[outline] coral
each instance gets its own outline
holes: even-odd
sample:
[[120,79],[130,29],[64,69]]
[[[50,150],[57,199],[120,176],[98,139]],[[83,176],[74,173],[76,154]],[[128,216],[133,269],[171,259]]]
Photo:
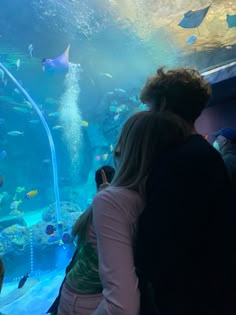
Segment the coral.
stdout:
[[[64,201],[60,202],[62,217],[66,215],[66,213],[80,213],[82,212],[79,206],[76,204],[69,201]],[[46,209],[43,213],[42,217],[43,221],[50,222],[56,222],[57,220],[57,214],[56,207],[56,203],[52,203],[54,204],[49,205],[48,209]]]
[[[71,235],[71,230],[74,223],[81,214],[82,212],[80,208],[77,204],[67,201],[63,201],[61,204],[61,208],[62,218],[60,226],[58,226],[56,211],[56,204],[51,204],[43,213],[41,221],[31,227],[21,226],[15,222],[10,226],[4,226],[0,234],[0,254],[6,262],[11,273],[17,273],[15,266],[20,263],[22,270],[32,270],[39,268],[39,266],[46,269],[55,267],[58,262],[58,253],[65,255],[71,251],[74,247]],[[48,225],[51,225],[55,227],[55,231],[53,235],[49,235],[45,232]],[[65,257],[66,260],[70,258]]]
[[17,255],[21,252],[25,250],[25,249],[29,243],[29,232],[27,227],[25,227],[17,225],[13,225],[11,226],[6,228],[1,232],[0,245],[0,255],[4,255],[10,252],[14,252]]

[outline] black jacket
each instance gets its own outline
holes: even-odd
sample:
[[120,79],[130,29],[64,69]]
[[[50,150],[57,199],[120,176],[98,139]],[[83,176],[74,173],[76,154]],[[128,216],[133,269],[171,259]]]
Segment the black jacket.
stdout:
[[[161,315],[203,315],[227,315],[236,314],[236,300],[235,289],[236,285],[234,271],[236,267],[234,254],[236,241],[234,234],[236,227],[234,215],[236,211],[236,204],[231,205],[231,187],[223,160],[218,152],[200,135],[192,135],[184,145],[162,156],[153,167],[152,173],[147,183],[147,204],[143,213],[140,217],[136,248],[136,263],[142,285],[146,280],[152,285],[155,302],[159,309]],[[150,311],[142,311],[146,315],[153,313]]]

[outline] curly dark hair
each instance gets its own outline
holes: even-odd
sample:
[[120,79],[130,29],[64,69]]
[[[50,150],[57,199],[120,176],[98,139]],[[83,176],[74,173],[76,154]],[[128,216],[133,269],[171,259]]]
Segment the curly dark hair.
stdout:
[[201,75],[196,69],[190,68],[181,68],[165,71],[164,72],[164,67],[158,69],[156,75],[148,78],[146,83],[141,92],[140,98],[142,102],[150,106],[152,110],[162,111],[164,106],[164,110],[170,111],[178,115],[188,122],[194,123],[208,103],[211,93],[211,86]]

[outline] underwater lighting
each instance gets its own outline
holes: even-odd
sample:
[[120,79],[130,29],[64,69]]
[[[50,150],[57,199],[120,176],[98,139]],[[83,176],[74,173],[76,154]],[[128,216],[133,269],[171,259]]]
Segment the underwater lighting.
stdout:
[[42,123],[47,134],[50,146],[52,159],[53,173],[54,184],[54,188],[56,203],[57,217],[57,221],[58,225],[61,225],[61,216],[60,199],[59,195],[58,176],[58,172],[56,155],[54,142],[48,125],[42,113],[37,105],[31,97],[15,78],[6,68],[1,62],[0,64],[0,68],[2,68],[8,76],[15,84],[28,100],[30,102],[37,113]]

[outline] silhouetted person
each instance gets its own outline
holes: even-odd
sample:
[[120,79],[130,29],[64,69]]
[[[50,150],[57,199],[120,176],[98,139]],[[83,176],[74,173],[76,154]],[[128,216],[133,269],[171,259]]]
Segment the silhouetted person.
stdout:
[[[231,188],[229,178],[223,160],[220,155],[194,128],[194,123],[208,103],[211,93],[211,87],[195,69],[180,69],[165,71],[160,68],[153,77],[149,78],[141,93],[142,102],[150,106],[150,111],[168,111],[173,112],[181,117],[187,122],[192,133],[184,144],[177,149],[171,150],[153,163],[152,174],[147,182],[146,208],[140,217],[136,250],[136,263],[139,276],[142,295],[141,301],[142,309],[141,314],[150,315],[157,313],[147,308],[153,300],[161,315],[223,315],[236,314],[235,275],[235,237],[234,232],[236,228],[234,216],[236,206],[231,204]],[[150,298],[146,304],[144,296]]]
[[221,154],[226,166],[235,191],[236,191],[236,128],[224,128],[213,134],[216,138],[215,143],[214,141],[213,145]]

